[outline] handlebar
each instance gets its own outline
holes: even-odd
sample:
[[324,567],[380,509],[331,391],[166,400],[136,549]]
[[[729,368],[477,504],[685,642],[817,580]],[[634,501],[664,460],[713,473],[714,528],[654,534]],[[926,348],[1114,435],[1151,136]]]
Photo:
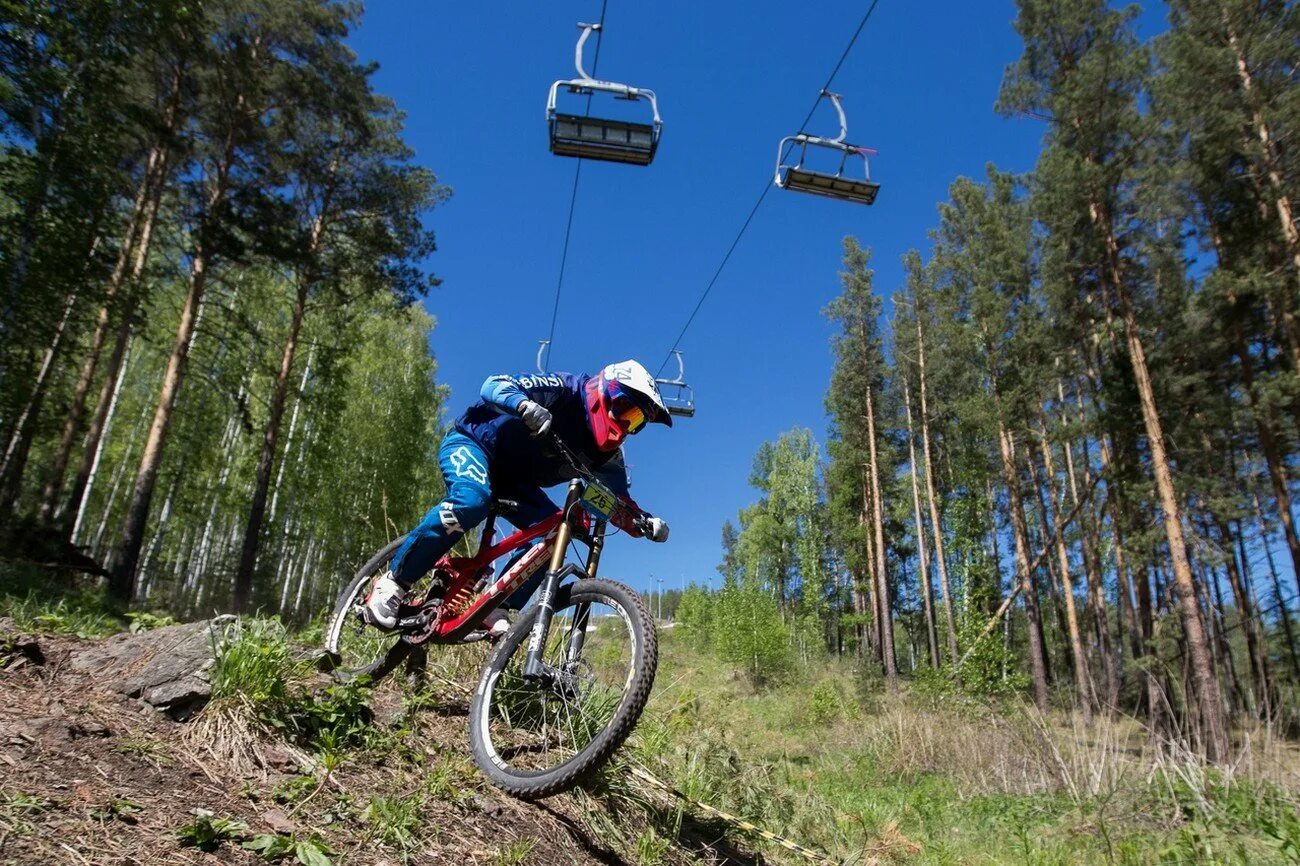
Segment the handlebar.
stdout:
[[[561,438],[556,433],[550,433],[547,437],[559,453],[569,464],[573,471],[586,482],[604,486],[596,474],[584,466],[579,459]],[[637,508],[630,507],[620,496],[617,503],[619,509],[630,514],[633,525],[644,534],[649,534],[649,519],[654,516]]]

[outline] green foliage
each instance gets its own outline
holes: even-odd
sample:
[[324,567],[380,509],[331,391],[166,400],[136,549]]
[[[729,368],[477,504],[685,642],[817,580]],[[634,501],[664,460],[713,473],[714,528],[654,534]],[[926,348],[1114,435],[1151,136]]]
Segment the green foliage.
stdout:
[[321,750],[328,756],[343,748],[359,745],[374,736],[365,683],[358,681],[329,685],[322,690],[310,688],[306,682],[314,672],[310,660],[296,657],[286,630],[277,620],[245,619],[232,637],[222,644],[210,674],[214,702],[236,700],[251,711],[261,724],[290,740]]
[[121,630],[122,621],[101,592],[53,583],[47,575],[13,570],[6,566],[0,567],[0,615],[12,618],[17,629],[24,632],[43,632],[73,635],[83,639],[101,638]]
[[651,828],[647,828],[637,836],[635,842],[634,855],[639,866],[657,866],[664,861],[665,856],[671,847],[669,840],[662,837]]
[[263,860],[276,863],[292,854],[295,861],[303,866],[331,866],[330,849],[318,835],[314,834],[302,839],[276,834],[259,834],[242,843],[241,847],[254,852]]
[[704,588],[693,584],[685,591],[677,611],[677,619],[678,627],[693,640],[703,644],[710,642],[714,623],[714,596]]
[[285,630],[277,621],[263,619],[243,620],[233,637],[221,643],[210,676],[213,700],[237,697],[247,701],[260,712],[264,708],[277,708],[287,700],[290,685],[298,670]]
[[417,835],[424,822],[423,812],[425,799],[421,790],[411,794],[390,796],[371,796],[360,817],[370,826],[370,835],[386,843],[406,850],[415,844]]
[[103,807],[90,810],[91,817],[104,821],[117,819],[129,824],[134,824],[138,822],[137,814],[143,811],[144,807],[129,800],[121,798],[112,798]]
[[196,818],[175,831],[176,840],[184,846],[195,847],[206,852],[212,852],[218,849],[223,842],[241,838],[249,829],[247,823],[240,820],[218,817],[210,810],[196,809],[193,813]]
[[129,622],[128,632],[135,633],[177,624],[177,620],[166,614],[159,614],[142,611],[129,611],[124,615]]
[[741,668],[756,686],[778,680],[793,664],[789,629],[783,622],[776,602],[768,592],[748,587],[734,587],[725,589],[717,595],[714,610],[713,645],[720,658]]
[[533,840],[527,839],[521,839],[510,843],[497,851],[494,855],[492,861],[493,866],[520,866],[525,863],[534,846]]

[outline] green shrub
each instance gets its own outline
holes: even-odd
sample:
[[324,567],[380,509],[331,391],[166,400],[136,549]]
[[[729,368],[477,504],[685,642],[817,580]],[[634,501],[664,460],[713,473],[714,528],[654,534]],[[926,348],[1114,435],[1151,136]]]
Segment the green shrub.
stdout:
[[205,852],[217,851],[223,841],[238,839],[248,832],[248,826],[244,821],[217,817],[210,810],[197,809],[192,813],[196,816],[193,821],[176,830],[177,841],[184,846],[196,847]]
[[372,796],[360,817],[370,825],[372,835],[384,842],[403,849],[411,847],[422,824],[425,799],[421,790],[406,796]]
[[714,596],[702,588],[692,584],[683,594],[676,612],[678,626],[686,636],[698,643],[707,644],[711,642],[714,614]]
[[243,621],[237,631],[220,647],[210,675],[214,701],[237,701],[249,709],[261,725],[282,735],[285,739],[320,750],[330,751],[362,744],[372,733],[372,715],[369,709],[365,684],[360,681],[330,685],[322,691],[313,691],[306,682],[314,675],[310,661],[295,659],[285,628],[275,620],[252,619]]
[[778,679],[792,667],[793,659],[790,647],[790,631],[782,621],[778,607],[770,594],[754,588],[728,588],[718,594],[713,622],[714,646],[722,659],[742,668],[757,687]]
[[809,700],[809,720],[815,725],[824,726],[838,720],[846,715],[847,708],[845,698],[835,682],[828,680],[822,680],[813,687]]

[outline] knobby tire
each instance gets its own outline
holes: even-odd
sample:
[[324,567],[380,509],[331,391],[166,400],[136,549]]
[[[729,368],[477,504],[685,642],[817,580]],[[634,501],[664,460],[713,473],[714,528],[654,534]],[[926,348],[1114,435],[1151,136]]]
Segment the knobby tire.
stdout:
[[495,685],[517,652],[526,653],[530,634],[538,613],[537,605],[527,609],[498,645],[485,666],[475,693],[470,714],[470,740],[476,764],[493,784],[515,797],[531,800],[547,797],[572,788],[605,763],[633,730],[649,698],[657,666],[657,639],[654,622],[639,595],[621,583],[597,578],[580,580],[563,586],[556,593],[554,608],[558,613],[575,604],[591,602],[621,609],[634,638],[631,669],[626,686],[617,708],[605,727],[579,751],[558,766],[548,770],[532,771],[512,767],[499,757],[491,742],[492,695]]

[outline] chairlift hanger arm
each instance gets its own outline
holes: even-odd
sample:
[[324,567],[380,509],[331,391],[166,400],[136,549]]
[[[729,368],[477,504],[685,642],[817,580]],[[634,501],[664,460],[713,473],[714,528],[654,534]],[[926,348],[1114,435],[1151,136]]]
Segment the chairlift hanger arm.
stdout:
[[684,363],[682,350],[674,349],[670,352],[676,359],[678,367],[678,377],[671,379],[657,377],[656,382],[660,384],[676,385],[685,386],[684,373]]
[[576,25],[583,31],[575,46],[575,68],[581,80],[589,81],[593,80],[583,67],[584,50],[585,44],[592,32],[599,32],[603,30],[603,24],[598,23],[594,24],[580,22]]
[[592,32],[603,31],[603,24],[580,23],[576,25],[583,30],[576,44],[574,62],[578,78],[570,80],[558,80],[553,83],[549,92],[547,107],[547,116],[552,119],[555,115],[558,90],[562,85],[578,93],[593,91],[607,92],[619,97],[634,101],[645,99],[650,103],[655,127],[662,127],[662,120],[658,109],[656,96],[653,90],[593,78],[584,70],[583,61],[585,45]]
[[670,353],[676,357],[679,370],[676,378],[672,379],[656,377],[655,382],[659,385],[677,389],[675,394],[661,394],[665,402],[667,410],[671,415],[682,417],[691,417],[695,416],[694,395],[693,390],[684,378],[684,363],[682,351],[674,348]]

